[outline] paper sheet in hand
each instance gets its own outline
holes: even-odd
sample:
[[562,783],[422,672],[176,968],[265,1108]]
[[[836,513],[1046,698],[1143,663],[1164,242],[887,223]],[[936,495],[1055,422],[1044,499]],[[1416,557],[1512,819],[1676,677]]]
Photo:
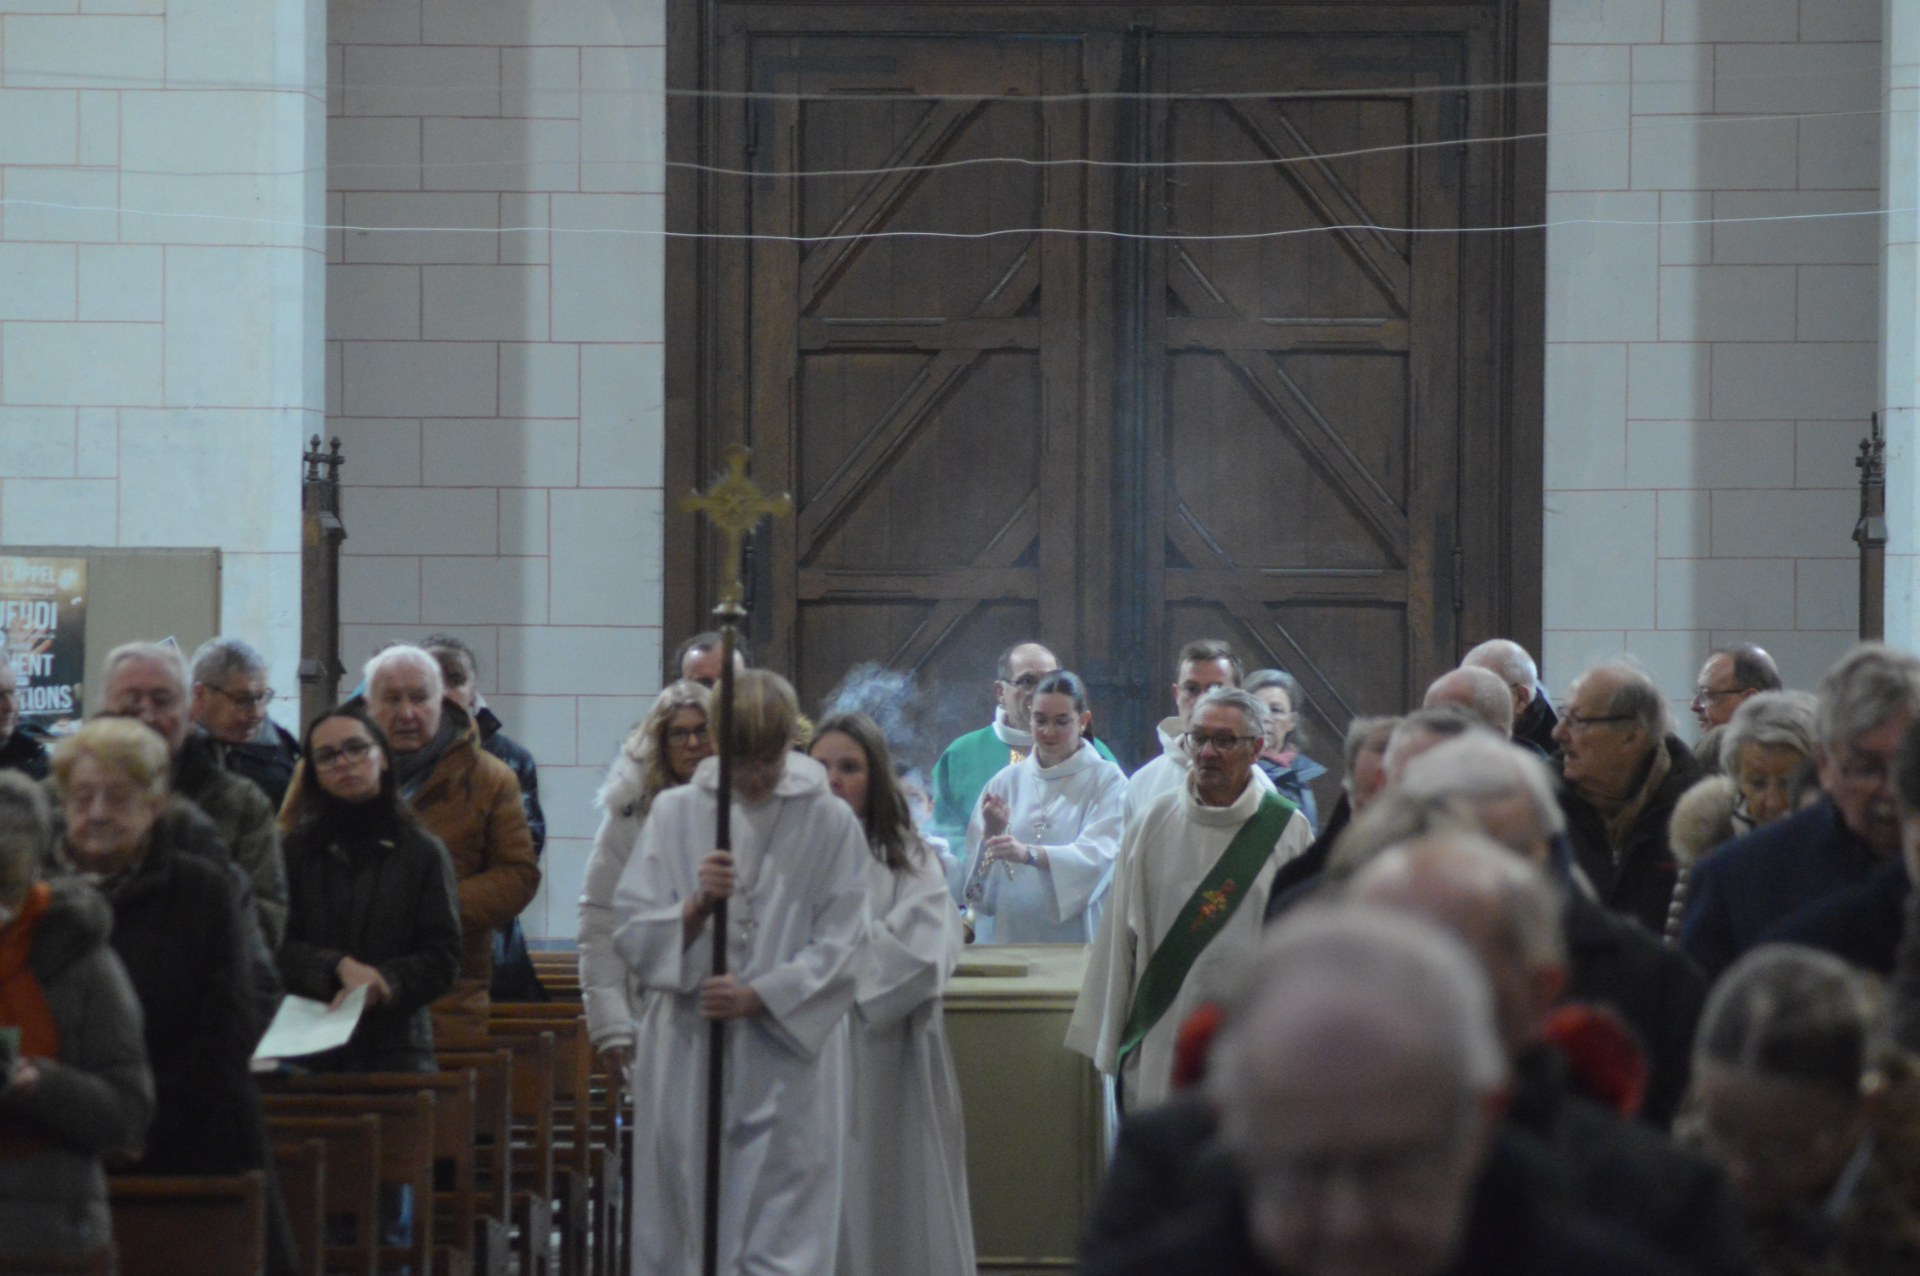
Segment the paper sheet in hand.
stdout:
[[256,1049],[255,1062],[300,1057],[335,1048],[347,1042],[362,1015],[367,999],[367,989],[364,985],[354,989],[337,1008],[330,1009],[326,1002],[289,995],[284,998],[276,1015]]

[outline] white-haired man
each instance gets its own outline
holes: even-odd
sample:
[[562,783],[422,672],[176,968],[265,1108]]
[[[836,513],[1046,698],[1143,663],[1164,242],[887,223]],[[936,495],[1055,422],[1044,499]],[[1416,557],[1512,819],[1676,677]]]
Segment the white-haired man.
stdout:
[[1266,707],[1249,692],[1219,687],[1203,695],[1190,712],[1186,743],[1193,758],[1187,784],[1158,798],[1125,830],[1111,890],[1067,1037],[1067,1046],[1089,1056],[1103,1073],[1118,1078],[1127,1111],[1159,1103],[1170,1093],[1178,1028],[1196,1007],[1221,998],[1259,941],[1267,895],[1274,873],[1313,842],[1312,828],[1295,805],[1255,779],[1265,731]]
[[1514,707],[1506,685],[1498,676],[1483,668],[1463,667],[1441,675],[1428,687],[1423,700],[1423,708],[1432,708],[1445,704],[1455,705],[1478,717],[1501,738],[1509,738],[1512,734]]
[[1558,718],[1545,687],[1541,685],[1537,663],[1525,648],[1510,639],[1496,638],[1478,644],[1461,660],[1461,667],[1483,668],[1499,676],[1509,689],[1514,708],[1513,738],[1540,751],[1543,756],[1551,756],[1557,747],[1554,736]]

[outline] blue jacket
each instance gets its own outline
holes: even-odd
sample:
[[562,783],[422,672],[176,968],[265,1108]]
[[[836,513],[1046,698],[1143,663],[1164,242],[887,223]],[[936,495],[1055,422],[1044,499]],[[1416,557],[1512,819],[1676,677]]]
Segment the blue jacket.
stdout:
[[1807,810],[1756,830],[1725,845],[1691,870],[1689,902],[1681,930],[1681,945],[1711,980],[1756,944],[1771,927],[1819,898],[1862,882],[1883,860],[1845,825],[1829,798]]
[[1283,766],[1262,757],[1257,764],[1281,795],[1291,801],[1298,807],[1313,831],[1317,834],[1319,830],[1315,797],[1311,786],[1313,781],[1326,774],[1326,767],[1302,753],[1297,753],[1291,765]]

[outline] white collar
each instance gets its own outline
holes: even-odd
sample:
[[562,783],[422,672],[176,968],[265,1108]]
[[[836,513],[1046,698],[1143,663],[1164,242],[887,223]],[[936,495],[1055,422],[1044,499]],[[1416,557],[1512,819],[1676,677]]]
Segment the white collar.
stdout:
[[[805,754],[789,751],[786,757],[782,775],[770,796],[783,798],[798,797],[828,790],[827,774],[824,766]],[[717,792],[719,757],[715,754],[699,762],[691,783],[710,793]]]
[[996,708],[992,730],[1000,742],[1010,747],[1024,751],[1030,751],[1033,747],[1033,740],[1030,732],[1018,730],[1010,726],[1006,721],[1004,709]]
[[1103,760],[1093,746],[1083,739],[1075,753],[1051,768],[1040,765],[1037,752],[1031,753],[1021,765],[1030,767],[1040,779],[1050,781],[1064,779],[1096,767]]
[[1224,807],[1206,805],[1200,801],[1195,791],[1194,774],[1190,771],[1186,782],[1182,788],[1182,801],[1189,819],[1198,824],[1214,826],[1240,826],[1252,818],[1266,795],[1273,788],[1256,765],[1253,769],[1243,790],[1233,803]]

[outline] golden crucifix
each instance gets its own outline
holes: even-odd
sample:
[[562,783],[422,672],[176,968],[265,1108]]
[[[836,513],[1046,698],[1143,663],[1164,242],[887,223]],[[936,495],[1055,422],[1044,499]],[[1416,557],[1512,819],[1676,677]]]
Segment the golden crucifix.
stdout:
[[744,537],[764,515],[784,515],[792,508],[791,496],[785,493],[769,496],[752,481],[747,472],[749,449],[737,444],[727,450],[727,471],[704,493],[695,492],[680,502],[684,512],[703,514],[721,537],[723,569],[720,606],[736,609],[742,600],[741,548]]

